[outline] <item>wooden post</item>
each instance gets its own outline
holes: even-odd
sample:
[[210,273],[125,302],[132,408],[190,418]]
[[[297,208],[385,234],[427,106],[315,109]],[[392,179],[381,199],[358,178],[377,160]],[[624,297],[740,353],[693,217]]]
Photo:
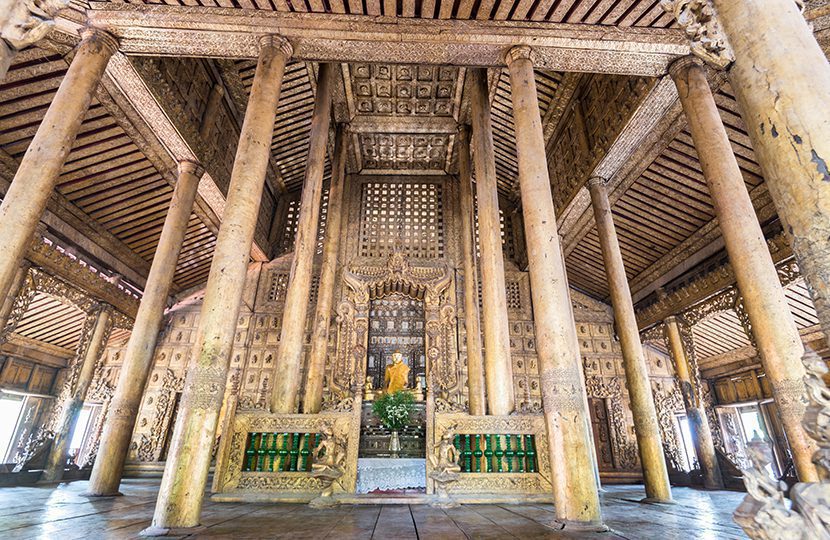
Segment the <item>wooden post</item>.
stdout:
[[512,413],[515,406],[504,269],[499,213],[495,160],[487,82],[486,69],[476,68],[468,71],[470,77],[473,141],[479,228],[482,312],[484,336],[484,356],[486,389],[489,413],[495,415],[504,415]]
[[97,306],[97,311],[88,315],[88,319],[78,345],[76,355],[76,364],[70,367],[70,373],[57,404],[60,408],[55,427],[54,436],[44,470],[38,482],[59,482],[63,476],[73,433],[88,390],[94,375],[96,365],[105,347],[111,328],[111,308],[107,306]]
[[687,351],[682,338],[679,322],[676,317],[669,317],[664,321],[667,343],[672,358],[675,366],[675,372],[679,381],[695,450],[704,480],[704,487],[711,489],[723,489],[724,485],[704,404],[701,398],[702,389],[698,387],[699,375],[696,364],[690,361],[691,351]]
[[467,360],[468,394],[469,411],[471,415],[486,415],[484,364],[482,356],[481,333],[479,309],[478,280],[476,261],[476,247],[474,241],[474,207],[470,152],[470,130],[468,126],[460,126],[458,133],[458,152],[460,195],[460,216],[462,243],[461,244],[464,274],[464,301]]
[[260,38],[260,53],[231,176],[227,202],[216,245],[200,314],[199,323],[176,424],[151,527],[141,533],[149,536],[166,534],[198,525],[220,410],[222,404],[230,359],[260,203],[270,156],[274,124],[285,66],[292,52],[292,46],[282,37],[270,35]]
[[303,413],[316,413],[320,411],[323,399],[325,364],[328,352],[329,333],[339,255],[343,209],[343,196],[348,143],[347,125],[338,124],[336,128],[335,143],[335,154],[332,166],[332,177],[329,190],[327,219],[323,245],[323,257],[317,296],[317,303],[312,334],[311,350],[309,356],[305,390],[303,401]]
[[178,178],[151,267],[133,328],[128,343],[118,381],[100,441],[98,451],[86,494],[92,496],[108,496],[117,494],[121,479],[130,441],[146,384],[152,367],[155,348],[177,263],[197,192],[199,181],[204,172],[201,166],[193,162],[183,161],[178,166]]
[[621,252],[606,191],[606,180],[595,177],[588,182],[614,313],[614,317],[622,351],[623,361],[641,464],[643,470],[646,500],[652,502],[668,502],[672,500],[671,491],[656,411],[646,362],[641,343],[634,309]]
[[830,63],[800,11],[798,3],[790,0],[713,0],[719,23],[733,50],[735,59],[728,75],[766,184],[791,241],[800,271],[808,284],[824,334],[830,336],[830,106]]
[[510,75],[520,186],[527,250],[543,403],[549,441],[556,517],[568,530],[607,530],[602,521],[592,450],[589,415],[581,366],[581,358],[555,216],[530,47],[520,46],[509,50],[506,59]]
[[677,86],[679,97],[688,121],[692,137],[713,202],[718,221],[766,375],[770,382],[792,453],[799,479],[803,482],[818,481],[817,472],[811,459],[817,447],[804,431],[802,421],[806,403],[806,390],[803,380],[806,372],[801,360],[804,350],[800,335],[790,311],[789,306],[722,121],[701,65],[690,56],[673,62],[670,73]]
[[300,386],[300,379],[310,291],[312,282],[313,260],[317,245],[317,232],[319,220],[323,177],[331,111],[332,76],[330,64],[321,63],[318,75],[317,92],[311,126],[308,158],[301,202],[291,271],[286,295],[279,346],[277,352],[275,378],[270,411],[277,413],[293,413],[295,409]]

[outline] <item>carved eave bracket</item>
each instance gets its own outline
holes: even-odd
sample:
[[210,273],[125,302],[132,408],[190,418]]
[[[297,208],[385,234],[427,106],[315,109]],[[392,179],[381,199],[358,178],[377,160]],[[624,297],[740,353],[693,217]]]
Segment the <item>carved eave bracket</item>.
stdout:
[[690,48],[691,52],[712,67],[718,69],[727,69],[734,60],[734,54],[730,45],[720,26],[715,9],[710,0],[661,0],[661,7],[667,12],[673,15],[690,40]]

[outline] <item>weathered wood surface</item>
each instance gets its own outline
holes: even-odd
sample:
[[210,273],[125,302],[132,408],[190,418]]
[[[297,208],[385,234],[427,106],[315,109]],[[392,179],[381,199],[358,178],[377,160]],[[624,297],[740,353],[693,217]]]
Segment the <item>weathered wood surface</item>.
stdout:
[[[303,505],[281,504],[243,504],[217,503],[207,500],[202,513],[203,529],[189,538],[248,538],[417,539],[574,538],[551,528],[555,516],[553,505],[533,504],[468,505],[446,510],[417,505],[352,505],[320,510]],[[122,486],[123,498],[90,499],[80,496],[88,482],[75,482],[54,487],[0,488],[0,537],[5,539],[58,538],[65,540],[88,538],[134,538],[150,523],[158,484],[157,480],[127,479]],[[679,504],[670,506],[641,504],[636,501],[643,497],[643,486],[608,486],[602,495],[604,518],[614,532],[601,535],[585,535],[578,538],[626,539],[645,538],[702,538],[737,539],[746,537],[731,519],[731,514],[744,494],[725,491],[700,491],[687,488],[675,488],[674,495]]]

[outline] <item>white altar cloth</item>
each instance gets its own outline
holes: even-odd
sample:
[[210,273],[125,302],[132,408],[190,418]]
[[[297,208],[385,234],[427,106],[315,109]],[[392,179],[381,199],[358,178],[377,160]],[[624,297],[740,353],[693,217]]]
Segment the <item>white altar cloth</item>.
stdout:
[[426,482],[425,459],[411,458],[358,458],[357,484],[356,493],[368,493],[375,490],[396,490],[425,488]]

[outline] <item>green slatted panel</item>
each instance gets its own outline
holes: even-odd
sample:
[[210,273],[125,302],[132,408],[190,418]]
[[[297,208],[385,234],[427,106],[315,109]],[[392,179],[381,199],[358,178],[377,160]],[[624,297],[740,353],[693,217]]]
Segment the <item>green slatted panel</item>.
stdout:
[[491,473],[534,472],[538,471],[535,441],[535,436],[530,434],[516,435],[492,434],[462,434],[454,436],[454,444],[460,455],[459,461],[462,473],[479,472]]
[[312,467],[312,451],[319,443],[321,437],[319,433],[269,433],[251,432],[248,436],[242,470],[246,472],[309,472]]

